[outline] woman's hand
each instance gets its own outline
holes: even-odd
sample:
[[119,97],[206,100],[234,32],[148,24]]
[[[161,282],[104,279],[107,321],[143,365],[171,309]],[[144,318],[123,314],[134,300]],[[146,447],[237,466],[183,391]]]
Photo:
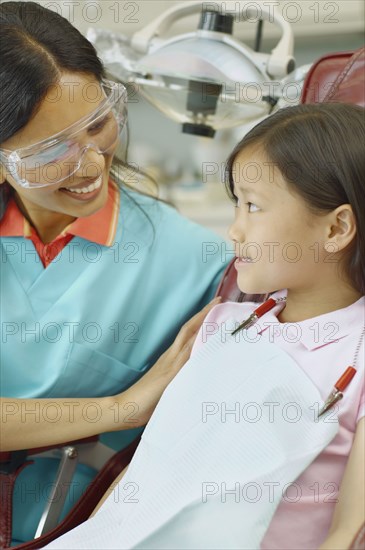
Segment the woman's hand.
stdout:
[[123,403],[128,395],[128,402],[135,407],[135,411],[133,414],[134,424],[130,427],[136,427],[145,425],[149,419],[159,400],[163,392],[167,386],[176,375],[189,358],[193,344],[204,319],[212,308],[221,302],[221,298],[217,297],[208,304],[199,312],[182,326],[174,342],[163,354],[149,371],[136,383],[123,393]]
[[[0,428],[1,432],[0,451],[10,451],[55,445],[72,440],[77,440],[106,432],[129,429],[145,425],[149,419],[164,390],[188,359],[198,331],[205,317],[213,307],[221,301],[219,297],[211,302],[183,326],[171,346],[139,381],[127,390],[117,395],[97,398],[49,398],[32,399],[0,398],[0,406],[2,413]],[[100,416],[91,422],[83,412],[90,402],[100,410]],[[55,421],[50,422],[46,412],[50,406],[58,408],[59,418]],[[24,410],[38,411],[24,422]]]

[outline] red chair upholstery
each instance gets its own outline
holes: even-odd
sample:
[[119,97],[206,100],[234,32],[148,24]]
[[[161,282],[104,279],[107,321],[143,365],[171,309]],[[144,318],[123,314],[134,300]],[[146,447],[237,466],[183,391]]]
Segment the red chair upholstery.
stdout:
[[357,104],[365,108],[365,47],[353,52],[344,52],[329,54],[322,57],[312,66],[304,82],[301,100],[302,104],[325,102],[339,102]]

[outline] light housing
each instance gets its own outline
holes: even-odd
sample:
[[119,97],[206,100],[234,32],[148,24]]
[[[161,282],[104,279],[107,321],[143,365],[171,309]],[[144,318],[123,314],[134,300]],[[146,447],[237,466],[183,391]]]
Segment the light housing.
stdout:
[[[135,83],[141,93],[151,104],[168,117],[182,125],[184,132],[210,137],[214,136],[215,130],[241,125],[269,114],[277,100],[273,83],[284,77],[294,69],[292,29],[280,14],[273,15],[266,6],[260,6],[262,19],[278,24],[283,32],[281,38],[275,49],[269,54],[255,52],[232,35],[235,19],[242,21],[252,19],[257,13],[249,6],[245,9],[246,2],[223,2],[219,12],[211,8],[219,5],[196,1],[189,1],[169,9],[146,27],[132,36],[131,47],[140,55],[129,72],[129,81]],[[178,18],[201,12],[198,30],[165,40],[160,37]]]

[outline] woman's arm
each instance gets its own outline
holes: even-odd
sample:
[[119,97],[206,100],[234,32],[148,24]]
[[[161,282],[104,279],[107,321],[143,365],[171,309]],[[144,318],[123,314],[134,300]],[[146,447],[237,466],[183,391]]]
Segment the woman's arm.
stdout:
[[[113,397],[97,398],[29,399],[1,398],[0,451],[11,451],[55,445],[96,435],[108,431],[121,430],[139,426],[127,421],[131,416],[128,412],[128,391]],[[124,415],[120,414],[117,422],[117,406],[120,411],[124,411]]]
[[349,548],[352,541],[357,532],[364,521],[365,515],[365,417],[358,422],[354,441],[341,485],[331,527],[328,536],[319,548],[319,550],[344,550]]
[[55,445],[92,436],[106,432],[135,428],[146,424],[166,387],[189,358],[195,338],[204,319],[211,309],[220,302],[219,297],[207,305],[181,328],[174,342],[144,376],[126,391],[113,396],[94,398],[21,399],[5,398],[0,399],[1,420],[0,425],[0,451],[11,451]]

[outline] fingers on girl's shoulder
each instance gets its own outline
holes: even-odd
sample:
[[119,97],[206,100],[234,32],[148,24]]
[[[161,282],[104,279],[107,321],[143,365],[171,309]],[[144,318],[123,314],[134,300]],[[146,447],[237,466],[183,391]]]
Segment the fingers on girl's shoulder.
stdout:
[[218,296],[213,299],[204,307],[202,311],[206,310],[210,310],[211,309],[217,305],[220,305],[218,304],[222,303],[222,297],[220,296]]
[[204,316],[209,314],[216,306],[221,304],[222,297],[217,297],[215,298],[207,304],[198,312],[198,316]]

